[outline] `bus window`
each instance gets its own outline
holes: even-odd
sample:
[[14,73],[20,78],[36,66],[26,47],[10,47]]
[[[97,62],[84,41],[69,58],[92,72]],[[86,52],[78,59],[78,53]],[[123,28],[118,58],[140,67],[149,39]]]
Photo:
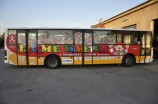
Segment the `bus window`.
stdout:
[[36,33],[29,33],[28,44],[30,46],[36,45],[37,44],[36,41]]
[[112,33],[108,33],[107,36],[108,41],[107,44],[112,44],[116,43],[116,34],[114,34],[111,32]]
[[82,45],[82,33],[80,32],[76,32],[74,36],[75,44],[76,45]]
[[48,41],[47,30],[38,30],[38,44],[48,44]]
[[145,55],[145,34],[141,35],[141,47],[142,47],[141,51],[141,55]]
[[146,55],[150,55],[151,53],[151,48],[150,50],[151,46],[151,35],[148,33],[146,33]]
[[124,44],[131,44],[131,36],[129,35],[124,35]]
[[85,35],[85,45],[92,45],[92,34],[90,33],[85,33],[84,37]]
[[146,48],[150,48],[151,46],[151,38],[150,34],[147,34],[146,37]]
[[26,40],[25,33],[18,33],[18,44],[22,45],[26,45]]
[[133,32],[129,33],[124,35],[124,44],[138,44],[138,34]]
[[141,38],[142,49],[143,48],[145,48],[145,34],[143,34]]
[[95,31],[94,34],[94,44],[113,44],[115,42],[114,37],[115,35],[112,34],[111,31]]
[[131,44],[138,44],[138,35],[136,33],[135,35],[131,35]]
[[73,44],[73,34],[72,36],[73,32],[70,30],[49,30],[48,33],[49,37],[48,35],[49,39],[48,37],[48,44]]
[[122,34],[117,34],[117,43],[122,43]]

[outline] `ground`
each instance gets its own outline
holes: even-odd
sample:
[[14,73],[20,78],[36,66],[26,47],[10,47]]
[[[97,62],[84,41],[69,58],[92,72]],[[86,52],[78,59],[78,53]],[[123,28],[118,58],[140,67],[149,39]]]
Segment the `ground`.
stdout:
[[0,104],[158,104],[158,61],[154,61],[153,63],[149,64],[138,64],[134,66],[129,68],[118,65],[102,65],[80,66],[63,66],[58,69],[54,70],[48,69],[43,66],[29,67],[21,67],[5,64],[3,62],[3,51],[1,48],[0,53]]

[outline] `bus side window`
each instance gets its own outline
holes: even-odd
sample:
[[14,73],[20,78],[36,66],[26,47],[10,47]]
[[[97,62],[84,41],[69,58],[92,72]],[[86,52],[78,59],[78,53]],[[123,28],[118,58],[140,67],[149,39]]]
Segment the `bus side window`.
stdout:
[[26,45],[26,40],[25,33],[18,33],[18,44],[25,45]]
[[47,30],[38,30],[38,44],[48,44],[48,37]]
[[114,34],[111,32],[112,33],[107,34],[107,38],[108,40],[107,44],[115,44],[116,42],[116,34]]
[[84,37],[85,35],[85,45],[92,45],[92,34],[90,33],[85,33]]
[[122,43],[122,34],[117,34],[117,43]]
[[138,36],[135,35],[134,39],[133,44],[138,44]]
[[114,38],[115,38],[111,31],[95,31],[94,34],[94,44],[113,44],[115,42]]
[[48,30],[48,44],[73,44],[73,38],[72,31],[70,30]]
[[125,35],[124,36],[124,44],[131,44],[131,35],[129,34]]
[[34,32],[30,33],[29,32],[28,43],[28,44],[30,47],[35,46],[36,46],[37,43],[36,38],[36,33],[32,33]]
[[138,43],[139,39],[138,37],[140,36],[136,33],[132,33],[131,35],[130,33],[131,44],[140,44]]
[[82,33],[80,32],[76,32],[74,36],[75,44],[76,45],[82,45]]

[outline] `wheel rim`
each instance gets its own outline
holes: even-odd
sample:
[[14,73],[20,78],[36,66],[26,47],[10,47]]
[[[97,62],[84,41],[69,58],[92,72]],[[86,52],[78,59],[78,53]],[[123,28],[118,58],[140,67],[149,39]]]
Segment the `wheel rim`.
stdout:
[[53,58],[50,58],[48,61],[49,66],[52,67],[52,68],[57,66],[57,59]]
[[133,64],[133,59],[129,57],[127,58],[126,59],[126,64],[129,66]]

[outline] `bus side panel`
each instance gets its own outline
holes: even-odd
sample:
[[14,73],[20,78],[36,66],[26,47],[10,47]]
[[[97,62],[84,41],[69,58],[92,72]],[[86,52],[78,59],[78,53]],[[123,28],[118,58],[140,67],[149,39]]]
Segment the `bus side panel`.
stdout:
[[38,57],[38,65],[44,65],[44,63],[45,57]]
[[152,56],[146,56],[145,59],[145,63],[150,63],[151,57]]
[[85,56],[84,59],[84,64],[88,64],[86,65],[91,64],[92,64],[92,56]]
[[122,56],[94,56],[93,59],[93,64],[118,64],[122,62]]
[[21,65],[19,66],[23,65],[27,65],[26,60],[26,56],[20,55],[18,55],[18,65]]
[[16,34],[16,30],[8,30],[8,35],[5,40],[6,40],[5,44],[6,43],[5,49],[6,47],[8,58],[7,56],[9,64],[17,65],[17,52],[16,41],[17,43],[16,39],[17,41]]
[[129,45],[128,52],[128,54],[131,54],[135,56],[136,62],[136,63],[140,63],[141,62],[139,61],[144,59],[144,57],[141,57],[140,54],[140,45]]
[[72,45],[67,46],[69,45],[39,45],[37,46],[38,48],[38,65],[44,65],[45,60],[47,56],[52,55],[56,55],[60,58],[62,66],[63,65],[73,65],[74,62],[73,57],[73,49],[71,52],[70,48]]
[[17,54],[10,51],[8,52],[9,60],[9,64],[17,65]]
[[136,63],[140,63],[140,56],[135,56],[136,60]]
[[140,56],[140,63],[151,63],[153,60],[152,56]]
[[145,56],[140,56],[140,63],[145,63],[145,62],[144,59],[145,61]]
[[82,65],[82,56],[74,56],[74,65]]
[[64,65],[73,65],[73,57],[60,57],[61,61],[61,64]]

